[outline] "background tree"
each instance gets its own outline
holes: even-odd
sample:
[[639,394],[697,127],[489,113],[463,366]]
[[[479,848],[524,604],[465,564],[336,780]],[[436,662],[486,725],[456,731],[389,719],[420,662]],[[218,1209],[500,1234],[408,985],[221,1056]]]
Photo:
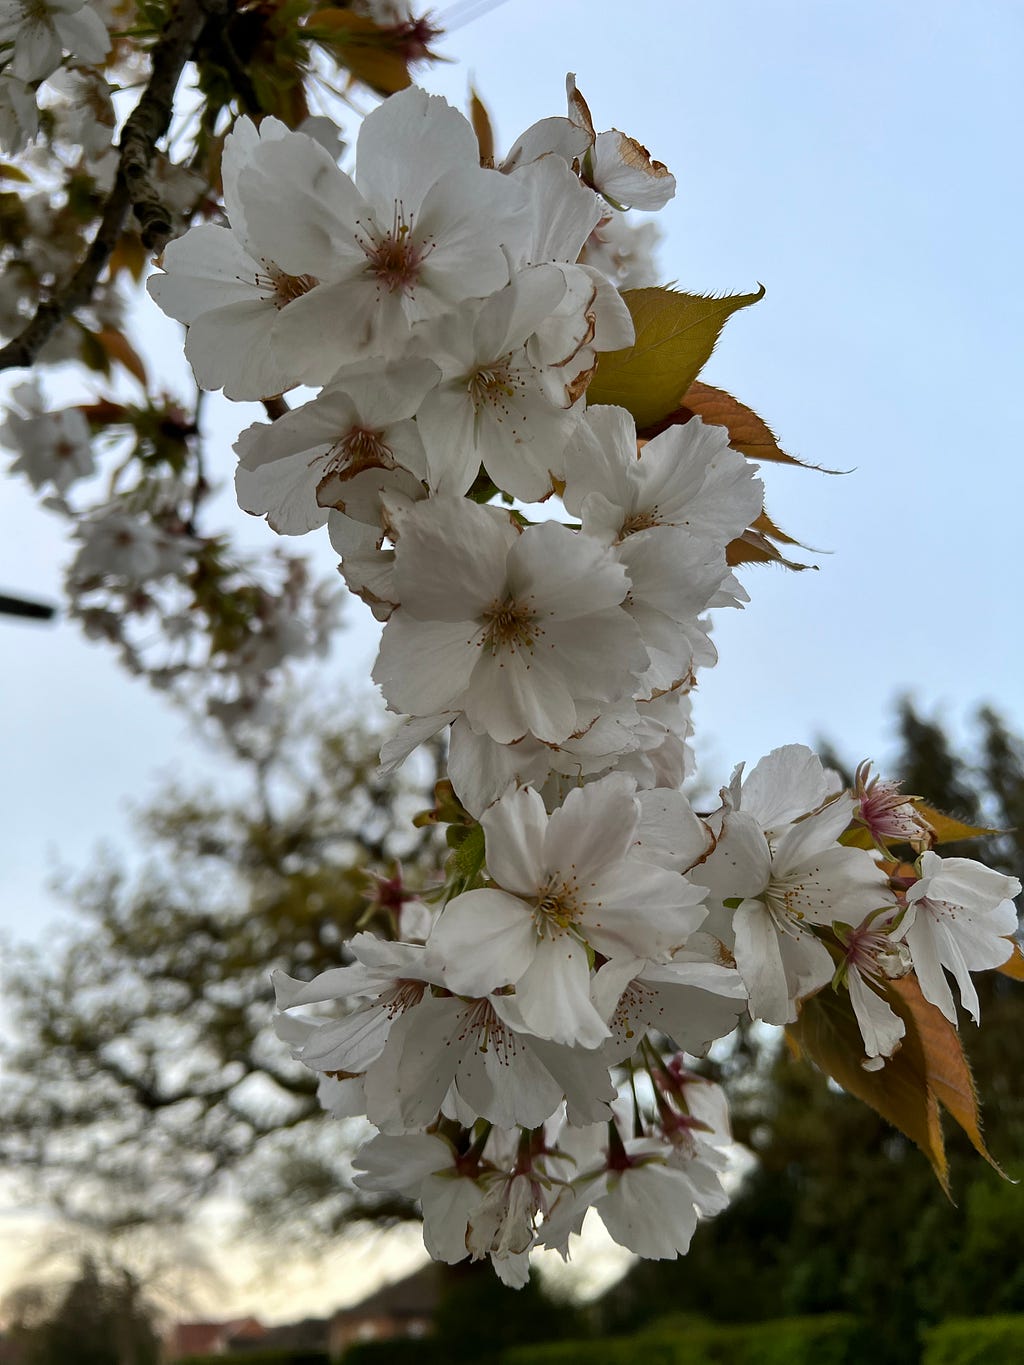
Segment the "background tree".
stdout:
[[[1007,1183],[983,1163],[960,1132],[947,1132],[955,1204],[946,1199],[923,1157],[906,1138],[782,1045],[778,1034],[758,1027],[743,1034],[734,1053],[713,1068],[730,1093],[736,1136],[753,1150],[758,1161],[727,1211],[699,1230],[685,1263],[640,1263],[606,1298],[601,1314],[603,1329],[621,1329],[670,1311],[689,1310],[723,1320],[761,1320],[784,1315],[841,1310],[864,1316],[877,1332],[877,1359],[895,1364],[914,1359],[920,1329],[948,1316],[1024,1311],[1024,1187]],[[887,771],[904,779],[904,790],[963,820],[1005,831],[961,846],[950,844],[942,852],[981,859],[995,869],[1018,876],[1024,868],[1024,743],[990,707],[977,711],[975,745],[960,752],[940,725],[903,700],[897,711],[898,752]],[[978,979],[983,1029],[964,1023],[964,1042],[985,1107],[986,1137],[997,1160],[1016,1179],[1024,1172],[1024,1100],[1013,1083],[1024,1005],[1019,984],[994,971]],[[848,767],[833,751],[826,761]]]
[[8,1298],[7,1306],[12,1315],[10,1338],[20,1349],[25,1365],[159,1365],[161,1349],[154,1310],[145,1298],[138,1280],[125,1269],[103,1272],[92,1258],[84,1257],[74,1280],[54,1292],[26,1286]]
[[[403,886],[423,887],[439,862],[433,832],[412,830],[410,814],[428,804],[430,774],[421,763],[416,781],[382,783],[373,775],[381,737],[355,719],[341,720],[352,708],[298,705],[294,698],[275,727],[249,727],[248,742],[235,744],[234,763],[212,788],[170,788],[137,814],[147,862],[135,875],[110,857],[64,888],[77,913],[61,943],[22,951],[8,977],[5,996],[15,1025],[4,1051],[5,1083],[0,1101],[0,1160],[29,1177],[48,1202],[76,1221],[109,1227],[181,1219],[199,1200],[225,1187],[225,1178],[278,1226],[290,1217],[328,1231],[352,1205],[345,1160],[353,1123],[327,1119],[315,1098],[316,1080],[272,1033],[271,969],[307,977],[347,961],[345,939],[362,923],[393,935]],[[386,875],[378,889],[370,872]]]

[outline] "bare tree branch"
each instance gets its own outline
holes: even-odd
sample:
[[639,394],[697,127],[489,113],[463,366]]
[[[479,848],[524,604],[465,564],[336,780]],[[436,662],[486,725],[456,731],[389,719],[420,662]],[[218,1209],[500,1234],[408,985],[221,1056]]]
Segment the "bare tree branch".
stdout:
[[148,84],[121,133],[119,170],[104,207],[98,230],[83,260],[68,281],[40,306],[23,331],[0,350],[0,370],[30,366],[57,327],[77,309],[88,303],[124,228],[129,209],[133,208],[141,226],[144,245],[159,250],[171,235],[171,217],[157,193],[150,174],[157,141],[166,134],[173,110],[174,95],[182,72],[208,21],[226,16],[234,0],[180,0],[152,53],[152,70]]

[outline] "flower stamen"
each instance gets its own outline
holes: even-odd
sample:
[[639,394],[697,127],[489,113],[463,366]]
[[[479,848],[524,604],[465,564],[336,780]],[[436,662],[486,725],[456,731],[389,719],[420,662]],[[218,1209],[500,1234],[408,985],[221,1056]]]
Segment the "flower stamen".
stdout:
[[501,602],[495,601],[484,614],[486,625],[482,643],[494,654],[506,648],[513,652],[517,649],[532,650],[536,637],[541,633],[536,624],[534,615],[528,606],[508,598]]
[[419,242],[413,239],[413,215],[406,216],[401,202],[396,200],[391,230],[386,233],[359,222],[363,235],[356,238],[367,258],[369,271],[388,293],[411,293],[418,281],[423,263],[433,250],[435,243],[431,241]]
[[257,273],[255,280],[257,287],[268,291],[275,307],[279,310],[316,287],[321,281],[311,274],[291,275],[285,272],[272,262],[263,260],[265,271]]

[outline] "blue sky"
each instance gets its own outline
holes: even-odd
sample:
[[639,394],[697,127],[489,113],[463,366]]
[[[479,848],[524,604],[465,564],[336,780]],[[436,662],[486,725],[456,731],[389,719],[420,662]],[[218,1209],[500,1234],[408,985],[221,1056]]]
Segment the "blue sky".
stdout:
[[[721,613],[716,633],[722,663],[702,681],[697,709],[698,750],[711,781],[779,744],[829,734],[849,757],[883,759],[891,747],[892,699],[907,690],[959,730],[975,704],[987,699],[1024,724],[1016,554],[1021,483],[1014,437],[1024,306],[1019,267],[1022,7],[1015,3],[738,3],[589,3],[507,0],[443,45],[458,63],[426,72],[424,83],[462,105],[470,76],[492,110],[500,144],[508,145],[533,120],[562,110],[565,71],[573,69],[600,128],[614,125],[639,138],[678,175],[678,198],[661,214],[663,278],[693,292],[746,291],[764,281],[765,301],[734,318],[703,377],[741,396],[771,423],[786,448],[810,461],[854,472],[839,478],[772,467],[766,471],[769,510],[785,529],[825,551],[818,572],[747,571],[751,603],[744,613]],[[216,761],[190,741],[182,719],[66,624],[48,629],[0,623],[4,660],[4,893],[0,922],[19,938],[46,928],[56,905],[44,889],[53,856],[81,866],[98,839],[125,845],[128,803],[153,791],[166,772],[216,772]],[[66,549],[60,525],[14,480],[0,486],[0,586],[56,596]],[[372,625],[354,602],[331,669],[355,686],[375,650]],[[211,461],[230,480],[232,440],[251,410],[212,405]],[[164,321],[151,314],[146,328],[166,374],[179,369],[180,346]],[[218,516],[257,545],[271,533],[235,509],[227,495]],[[305,538],[326,573],[334,562],[325,538]]]

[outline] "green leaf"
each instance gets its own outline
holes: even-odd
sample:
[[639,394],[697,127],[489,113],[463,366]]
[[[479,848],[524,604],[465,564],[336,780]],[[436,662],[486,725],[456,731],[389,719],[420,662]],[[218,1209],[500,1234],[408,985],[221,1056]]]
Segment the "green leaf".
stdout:
[[119,363],[146,389],[148,385],[148,379],[144,362],[125,336],[115,328],[105,328],[95,334],[96,339],[111,360]]
[[474,880],[483,867],[485,858],[485,841],[484,830],[480,824],[475,824],[465,831],[456,825],[451,828],[465,834],[455,846],[452,857],[453,870],[459,878],[468,884]]
[[920,1034],[908,1024],[907,1034],[896,1054],[878,1071],[867,1071],[860,1065],[865,1051],[848,992],[825,989],[802,1003],[797,1021],[787,1027],[787,1034],[799,1053],[805,1053],[818,1067],[847,1091],[875,1109],[879,1114],[913,1141],[929,1160],[944,1191],[950,1195],[948,1165],[940,1123],[938,1098],[927,1083],[927,1064]]
[[623,297],[632,315],[636,336],[632,348],[602,354],[587,393],[588,404],[615,404],[630,410],[639,428],[647,428],[675,412],[681,400],[712,353],[725,322],[735,312],[760,300],[765,292],[762,285],[756,293],[718,298],[688,295],[662,286],[624,291]]
[[764,563],[775,564],[794,571],[812,569],[816,570],[817,566],[804,564],[784,557],[769,535],[752,526],[726,546],[726,562],[732,567],[750,563]]
[[930,1090],[967,1136],[974,1148],[999,1175],[1007,1178],[989,1151],[982,1135],[978,1096],[971,1071],[957,1031],[936,1006],[925,1000],[916,977],[912,975],[890,982],[886,990],[891,1002],[905,1020],[909,1031],[912,1024],[921,1041],[927,1067],[926,1078]]
[[393,94],[411,84],[407,61],[402,51],[402,42],[394,28],[380,26],[371,18],[344,8],[328,7],[311,14],[302,30],[305,36],[322,44],[351,75],[382,96]]
[[919,814],[928,822],[934,832],[936,844],[943,844],[996,835],[1005,832],[994,828],[973,826],[945,814],[930,806],[918,797],[911,797],[910,800]]
[[906,1034],[894,1056],[878,1071],[866,1071],[861,1065],[863,1044],[848,992],[824,990],[802,1003],[798,1020],[787,1028],[789,1040],[846,1090],[868,1104],[919,1146],[930,1162],[946,1194],[950,1195],[947,1161],[940,1119],[940,1105],[957,1122],[976,1150],[1000,1175],[1005,1175],[988,1150],[982,1134],[978,1096],[957,1030],[934,1005],[924,999],[915,975],[884,983],[883,997],[905,1024]]
[[760,416],[726,391],[696,381],[686,390],[676,411],[659,420],[651,429],[641,430],[640,435],[650,438],[673,425],[683,424],[697,415],[707,424],[726,426],[731,447],[749,458],[762,462],[781,463],[831,474],[842,473],[804,461],[782,450],[772,430]]

